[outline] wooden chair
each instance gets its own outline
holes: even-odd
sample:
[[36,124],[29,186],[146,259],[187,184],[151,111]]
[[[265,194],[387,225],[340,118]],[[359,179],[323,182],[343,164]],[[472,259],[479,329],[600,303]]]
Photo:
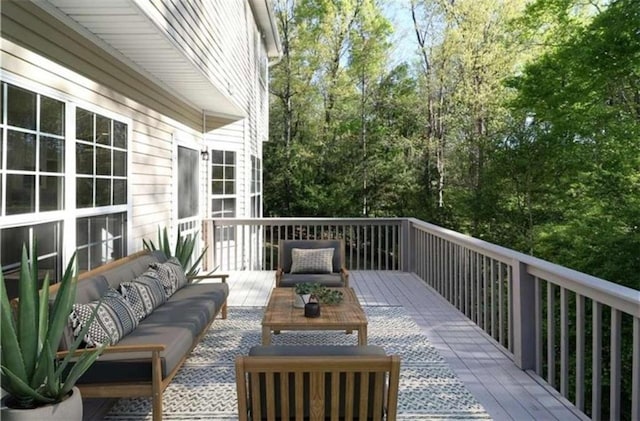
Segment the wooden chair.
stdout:
[[313,347],[323,354],[323,349],[348,348],[357,349],[350,355],[307,355],[291,356],[297,347],[302,349],[310,347],[280,346],[275,348],[290,348],[288,355],[264,355],[240,356],[236,358],[236,376],[239,421],[274,420],[307,420],[312,421],[365,419],[392,421],[396,419],[400,366],[400,356],[358,354],[357,348],[363,349],[380,347],[339,347],[327,346]]
[[[349,287],[349,273],[345,266],[345,245],[344,240],[338,239],[330,240],[279,240],[279,255],[278,268],[276,274],[276,287],[292,287],[301,282],[317,282],[329,287]],[[292,263],[292,251],[294,248],[303,249],[316,249],[333,248],[334,252],[332,262],[332,267],[330,273],[291,273]]]

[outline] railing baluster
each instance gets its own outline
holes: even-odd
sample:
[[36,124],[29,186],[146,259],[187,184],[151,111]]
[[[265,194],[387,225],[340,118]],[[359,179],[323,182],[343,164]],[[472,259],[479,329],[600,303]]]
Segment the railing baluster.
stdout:
[[482,326],[485,332],[489,332],[490,328],[490,324],[489,311],[490,311],[489,304],[489,268],[487,263],[489,258],[483,255],[483,318],[483,322]]
[[584,371],[585,349],[585,325],[584,318],[586,317],[585,310],[585,297],[579,294],[576,294],[576,393],[575,405],[580,411],[584,411],[585,406],[584,385]]
[[495,273],[495,261],[492,259],[490,259],[490,297],[490,307],[491,311],[490,320],[491,328],[490,333],[493,338],[497,338],[496,331],[497,326],[496,313],[496,290],[495,286],[496,282]]
[[506,344],[504,333],[504,305],[505,301],[504,290],[503,268],[503,264],[500,262],[498,262],[498,295],[499,299],[498,308],[498,333],[499,337],[498,339],[499,343],[505,346]]
[[534,280],[535,292],[534,300],[535,310],[535,345],[536,349],[535,366],[535,370],[538,375],[542,377],[543,375],[543,322],[543,303],[542,284],[542,280],[535,276]]
[[611,309],[611,329],[610,360],[610,411],[609,415],[610,419],[620,419],[620,411],[621,377],[621,320],[622,316],[620,311],[616,309]]
[[482,300],[481,298],[482,290],[481,286],[482,278],[481,273],[482,267],[481,262],[482,256],[480,253],[476,253],[476,321],[475,321],[478,326],[482,326],[482,308],[481,304]]
[[592,420],[597,421],[601,419],[601,386],[602,372],[601,374],[602,365],[601,361],[602,355],[602,306],[598,301],[593,301],[592,315],[593,319],[592,324]]
[[634,316],[633,321],[632,360],[632,397],[636,397],[632,401],[631,420],[640,420],[640,399],[637,397],[640,396],[640,318]]
[[552,387],[556,388],[556,382],[555,380],[556,376],[555,343],[555,319],[554,315],[555,303],[555,286],[551,283],[547,281],[547,381]]
[[507,300],[508,304],[507,311],[508,333],[508,348],[510,352],[514,353],[514,325],[513,304],[514,300],[513,293],[513,283],[512,266],[507,264]]
[[569,349],[568,314],[568,294],[566,288],[562,287],[560,289],[560,345],[561,349],[560,368],[560,391],[563,396],[567,396],[568,390],[568,365],[569,367],[568,358]]

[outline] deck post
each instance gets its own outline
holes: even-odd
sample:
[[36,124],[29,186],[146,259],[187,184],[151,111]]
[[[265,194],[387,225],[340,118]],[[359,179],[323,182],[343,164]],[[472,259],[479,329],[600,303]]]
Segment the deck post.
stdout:
[[409,253],[409,250],[414,250],[414,247],[412,247],[413,242],[411,224],[411,220],[406,218],[402,219],[401,228],[401,243],[400,241],[401,248],[400,253],[402,265],[401,270],[405,272],[414,272],[415,262],[415,253]]
[[535,325],[535,284],[533,276],[527,273],[526,264],[514,259],[512,266],[513,268],[513,313],[514,361],[517,366],[523,370],[534,369],[536,356]]

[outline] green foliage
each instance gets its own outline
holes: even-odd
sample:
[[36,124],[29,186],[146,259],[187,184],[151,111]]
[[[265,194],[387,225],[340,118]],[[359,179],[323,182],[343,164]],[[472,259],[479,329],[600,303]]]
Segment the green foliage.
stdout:
[[343,301],[343,293],[338,290],[328,288],[319,283],[311,282],[303,282],[295,285],[295,293],[299,295],[304,295],[309,294],[320,303],[329,305],[338,304]]
[[168,232],[166,227],[162,230],[158,226],[158,235],[157,246],[150,240],[143,239],[143,248],[150,251],[160,250],[168,257],[176,257],[180,262],[184,270],[187,277],[197,276],[200,271],[199,266],[205,256],[207,247],[194,259],[194,252],[198,241],[197,232],[195,235],[189,234],[184,238],[182,234],[178,229],[175,247],[171,248]]
[[69,349],[69,355],[61,359],[56,357],[56,353],[74,303],[77,279],[73,273],[74,255],[68,265],[62,278],[53,305],[49,305],[49,278],[47,274],[39,294],[37,290],[38,275],[37,253],[35,243],[29,257],[26,246],[23,246],[19,281],[19,298],[15,313],[9,301],[3,276],[0,271],[1,340],[2,348],[1,359],[2,387],[12,398],[12,405],[18,408],[27,409],[58,402],[68,395],[78,379],[89,368],[102,352],[104,347],[85,352],[74,362],[71,361],[71,354],[78,349],[94,316],[95,312]]

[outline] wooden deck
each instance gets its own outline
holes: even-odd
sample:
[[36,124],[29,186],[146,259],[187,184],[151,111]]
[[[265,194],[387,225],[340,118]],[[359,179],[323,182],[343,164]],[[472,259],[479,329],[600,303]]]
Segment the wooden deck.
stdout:
[[[381,305],[402,306],[409,312],[431,342],[438,350],[468,389],[495,420],[569,420],[588,419],[534,373],[522,371],[515,366],[507,353],[495,341],[412,273],[384,271],[352,271],[350,281],[363,305]],[[275,283],[275,272],[240,271],[229,273],[230,295],[228,301],[229,306],[266,306],[269,294]],[[85,403],[84,420],[98,420],[108,407],[103,401]]]
[[[363,305],[401,305],[409,312],[431,342],[446,360],[459,378],[495,420],[566,420],[589,419],[549,386],[533,372],[523,371],[517,368],[503,348],[489,336],[416,276],[410,273],[383,271],[351,271],[350,281]],[[229,306],[265,306],[269,293],[275,282],[273,272],[232,272],[230,278]]]

